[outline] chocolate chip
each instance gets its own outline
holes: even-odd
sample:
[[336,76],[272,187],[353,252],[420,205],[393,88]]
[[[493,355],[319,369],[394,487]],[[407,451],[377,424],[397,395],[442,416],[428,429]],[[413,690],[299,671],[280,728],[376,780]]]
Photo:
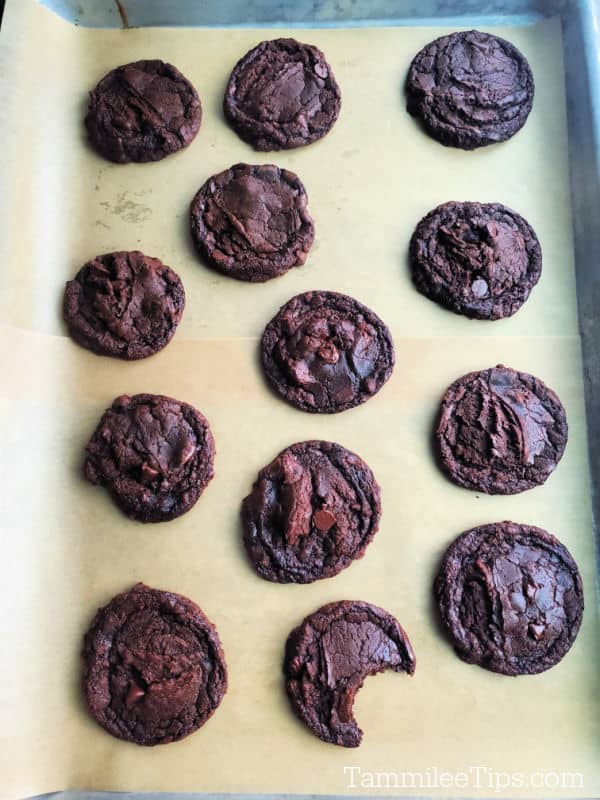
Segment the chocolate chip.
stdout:
[[132,681],[127,695],[125,701],[125,706],[131,706],[143,697],[144,697],[146,693],[144,689],[143,689],[133,681]]
[[543,635],[545,630],[545,626],[541,624],[530,624],[528,628],[529,634],[536,640],[540,640]]
[[488,285],[486,281],[482,279],[477,279],[472,283],[471,288],[472,293],[479,299],[480,299],[488,295],[489,289]]
[[326,532],[335,524],[336,520],[335,516],[331,512],[324,510],[319,510],[314,513],[312,518],[315,525],[321,532]]
[[141,468],[142,478],[146,480],[151,481],[159,475],[159,471],[150,465],[146,462],[144,462]]

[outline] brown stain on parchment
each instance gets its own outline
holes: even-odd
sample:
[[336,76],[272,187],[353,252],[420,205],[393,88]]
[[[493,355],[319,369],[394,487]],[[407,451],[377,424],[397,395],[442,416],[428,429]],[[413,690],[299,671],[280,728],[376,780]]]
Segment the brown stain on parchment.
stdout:
[[125,222],[132,223],[141,223],[146,221],[152,214],[152,209],[148,206],[136,201],[133,197],[145,194],[145,192],[140,192],[132,193],[124,191],[117,194],[115,202],[104,201],[99,204],[109,213],[118,216]]

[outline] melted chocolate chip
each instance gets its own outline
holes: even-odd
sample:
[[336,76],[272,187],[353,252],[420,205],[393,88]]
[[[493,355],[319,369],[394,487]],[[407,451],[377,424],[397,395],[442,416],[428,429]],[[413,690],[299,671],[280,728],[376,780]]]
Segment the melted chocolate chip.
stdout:
[[327,134],[338,117],[341,103],[341,94],[331,68],[318,48],[290,39],[277,39],[262,42],[246,54],[236,65],[229,80],[223,103],[225,116],[238,135],[259,151],[288,149],[311,143]]
[[221,272],[236,279],[259,282],[281,275],[291,267],[302,265],[313,242],[314,226],[307,208],[307,196],[303,184],[293,172],[270,165],[261,166],[238,164],[225,171],[210,178],[197,193],[191,205],[191,231],[197,249],[210,265]]
[[312,291],[296,296],[283,306],[266,328],[261,342],[262,362],[266,377],[274,389],[287,401],[301,410],[320,413],[336,413],[360,404],[379,391],[391,374],[394,363],[394,350],[390,332],[383,322],[369,309],[352,298],[335,292]]
[[129,591],[115,597],[103,608],[99,610],[85,637],[82,656],[84,661],[83,688],[89,711],[99,724],[113,736],[141,745],[165,744],[182,739],[200,728],[218,707],[227,689],[227,672],[223,653],[217,632],[198,606],[184,597],[138,584]]
[[554,537],[539,528],[507,522],[473,528],[459,536],[448,548],[435,582],[435,592],[441,615],[458,655],[466,661],[506,675],[534,674],[547,670],[561,660],[573,644],[580,626],[584,607],[582,582],[576,564],[567,549]]
[[158,259],[149,257],[138,251],[116,252],[98,256],[85,264],[73,279],[66,284],[63,305],[63,315],[72,338],[81,345],[98,354],[130,360],[145,358],[161,350],[172,338],[182,315],[185,303],[184,288],[178,275]]
[[201,104],[196,90],[173,65],[158,60],[143,60],[118,67],[107,74],[91,93],[85,123],[90,141],[99,153],[109,160],[122,163],[156,161],[187,146],[199,131],[201,120]]
[[417,289],[423,294],[446,308],[468,317],[493,320],[511,316],[521,307],[540,278],[542,267],[541,249],[535,233],[529,224],[517,213],[499,204],[485,204],[466,202],[449,202],[434,208],[419,223],[410,242],[410,258],[413,280]]
[[516,47],[502,38],[473,30],[466,32],[459,32],[438,38],[422,49],[413,60],[409,70],[406,87],[408,112],[421,120],[429,134],[443,144],[468,149],[472,149],[508,139],[518,132],[525,123],[532,107],[534,94],[534,81],[528,62]]
[[416,661],[408,636],[394,617],[382,609],[365,602],[355,601],[341,601],[327,605],[305,618],[301,625],[291,632],[287,641],[284,664],[287,691],[293,710],[314,734],[324,741],[346,747],[358,747],[363,735],[353,716],[353,705],[356,694],[368,676],[390,669],[412,675],[415,671]]
[[245,547],[252,563],[259,575],[271,581],[305,583],[333,576],[362,556],[377,530],[380,516],[380,490],[370,469],[359,457],[337,444],[323,441],[308,441],[292,445],[283,451],[261,471],[250,495],[242,503],[242,516]]
[[196,502],[213,475],[214,443],[207,420],[192,406],[161,395],[140,394],[131,397],[125,396],[118,397],[104,414],[86,449],[84,472],[90,482],[107,487],[117,505],[131,518],[143,522],[169,521],[188,511]]
[[451,479],[461,486],[491,494],[514,494],[543,484],[556,467],[565,449],[568,433],[565,411],[558,397],[540,380],[530,375],[500,365],[495,368],[465,375],[450,386],[443,398],[436,435],[442,464]]

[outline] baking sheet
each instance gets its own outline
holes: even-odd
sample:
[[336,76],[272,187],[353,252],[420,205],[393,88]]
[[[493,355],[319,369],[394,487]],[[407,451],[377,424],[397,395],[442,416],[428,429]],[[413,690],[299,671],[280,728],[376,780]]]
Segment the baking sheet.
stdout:
[[[147,29],[121,31],[76,29],[30,0],[8,3],[0,39],[3,100],[0,105],[5,190],[0,198],[1,505],[3,534],[0,699],[6,719],[0,730],[1,793],[11,798],[71,787],[86,789],[377,794],[376,787],[351,788],[344,766],[377,772],[459,771],[474,766],[511,774],[547,771],[581,773],[583,786],[507,787],[501,796],[595,796],[600,792],[597,653],[600,643],[570,219],[562,49],[558,19],[528,27],[490,30],[510,38],[529,58],[537,84],[533,113],[523,131],[506,144],[470,153],[444,148],[423,135],[405,111],[401,87],[410,59],[422,45],[448,29],[418,28],[291,31],[325,50],[343,91],[341,119],[325,139],[310,147],[282,153],[256,154],[226,127],[219,104],[229,72],[238,57],[259,40],[286,31]],[[539,676],[514,680],[465,665],[457,659],[433,620],[430,585],[438,560],[451,538],[470,526],[507,518],[544,527],[559,535],[580,564],[586,595],[585,619],[573,650],[557,667]],[[200,604],[219,629],[230,670],[230,688],[218,712],[199,732],[177,744],[145,750],[110,738],[87,716],[78,690],[80,640],[96,608],[138,580],[185,594]],[[335,439],[367,460],[382,486],[383,522],[365,557],[335,578],[306,586],[278,586],[259,579],[244,561],[237,511],[258,470],[288,443],[307,438]],[[564,459],[544,487],[513,497],[487,497],[456,488],[437,470],[429,449],[430,431],[441,393],[456,376],[501,362],[537,374],[559,393],[567,410],[571,435]],[[118,393],[163,392],[196,405],[209,419],[217,443],[216,476],[193,511],[171,523],[145,527],[124,519],[102,491],[83,482],[79,471],[83,447],[102,411]],[[290,296],[313,287],[347,292],[373,308],[391,326],[398,362],[389,383],[367,404],[337,416],[302,415],[269,393],[258,369],[257,342],[265,323]],[[412,290],[406,263],[407,241],[417,220],[433,206],[448,199],[497,200],[515,208],[536,227],[544,253],[544,273],[530,300],[514,318],[492,324],[466,320],[443,311]],[[358,751],[327,746],[308,733],[289,711],[279,672],[287,632],[322,603],[345,598],[367,599],[395,613],[409,634],[419,661],[414,678],[389,673],[368,681],[357,697],[356,715],[366,735]],[[274,163],[297,171],[307,188],[317,236],[306,265],[262,286],[236,283],[207,270],[193,254],[187,231],[188,202],[207,176],[240,161]],[[139,247],[177,269],[187,289],[187,307],[176,337],[163,353],[133,365],[95,357],[67,340],[60,319],[61,288],[85,260],[99,252]],[[191,147],[157,164],[118,166],[102,161],[85,144],[81,122],[87,91],[110,67],[146,56],[172,61],[196,84],[205,109],[201,131]],[[400,794],[489,797],[495,789],[472,781],[465,787],[404,787]]]

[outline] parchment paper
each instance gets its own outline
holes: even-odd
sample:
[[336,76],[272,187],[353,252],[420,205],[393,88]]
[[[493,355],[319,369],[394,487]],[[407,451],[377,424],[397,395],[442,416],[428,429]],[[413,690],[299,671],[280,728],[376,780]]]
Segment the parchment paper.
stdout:
[[[583,788],[506,788],[501,796],[598,796],[599,619],[590,507],[570,217],[561,37],[558,20],[497,32],[510,38],[528,56],[537,82],[534,109],[524,130],[508,143],[471,153],[444,148],[424,135],[405,111],[401,87],[412,55],[443,30],[424,28],[291,31],[325,50],[343,91],[343,113],[330,135],[312,147],[276,154],[257,155],[225,126],[220,107],[225,82],[235,61],[255,42],[287,31],[149,29],[121,31],[76,29],[30,0],[9,1],[1,36],[3,192],[0,202],[0,271],[2,582],[0,688],[2,709],[0,782],[4,796],[13,797],[66,788],[234,792],[377,793],[376,788],[349,789],[345,765],[372,771],[460,770],[473,765],[502,772],[563,771],[583,773]],[[568,546],[581,567],[587,599],[583,626],[573,649],[555,669],[535,677],[509,679],[460,662],[434,623],[431,580],[446,544],[468,526],[507,518],[548,528]],[[146,750],[111,738],[86,715],[79,691],[81,638],[96,608],[138,580],[185,594],[200,604],[219,629],[230,668],[230,688],[220,709],[204,728],[181,743]],[[279,586],[261,580],[244,561],[237,512],[258,470],[286,445],[305,438],[335,439],[366,458],[383,488],[382,526],[365,557],[337,577],[307,586]],[[535,373],[558,391],[567,409],[571,433],[564,460],[544,487],[513,497],[486,497],[455,487],[437,470],[430,452],[431,426],[441,394],[453,378],[500,362]],[[174,522],[148,527],[125,520],[103,492],[81,478],[82,449],[103,410],[119,392],[158,391],[192,403],[207,415],[217,443],[216,476],[193,511]],[[367,404],[337,416],[312,416],[296,411],[268,392],[257,365],[257,341],[266,323],[287,298],[313,287],[347,292],[369,305],[390,325],[398,361],[390,382]],[[543,276],[531,299],[513,319],[492,323],[468,321],[444,311],[415,292],[408,277],[405,249],[416,221],[435,204],[449,199],[499,200],[523,213],[537,230],[544,250]],[[283,644],[290,629],[322,603],[345,598],[369,600],[395,613],[411,637],[419,661],[415,677],[387,674],[368,680],[357,699],[356,714],[366,736],[354,752],[321,743],[289,711],[280,675]],[[207,176],[242,160],[289,166],[306,182],[317,238],[305,266],[267,284],[252,286],[219,277],[196,260],[187,233],[188,202]],[[89,257],[111,250],[138,247],[174,266],[184,281],[188,302],[177,337],[160,355],[130,365],[94,356],[67,339],[59,317],[63,284]],[[205,111],[201,131],[190,148],[155,165],[114,166],[87,149],[81,124],[87,91],[110,67],[145,56],[173,61],[198,87]],[[471,784],[466,788],[404,789],[403,793],[493,797],[493,787]]]

